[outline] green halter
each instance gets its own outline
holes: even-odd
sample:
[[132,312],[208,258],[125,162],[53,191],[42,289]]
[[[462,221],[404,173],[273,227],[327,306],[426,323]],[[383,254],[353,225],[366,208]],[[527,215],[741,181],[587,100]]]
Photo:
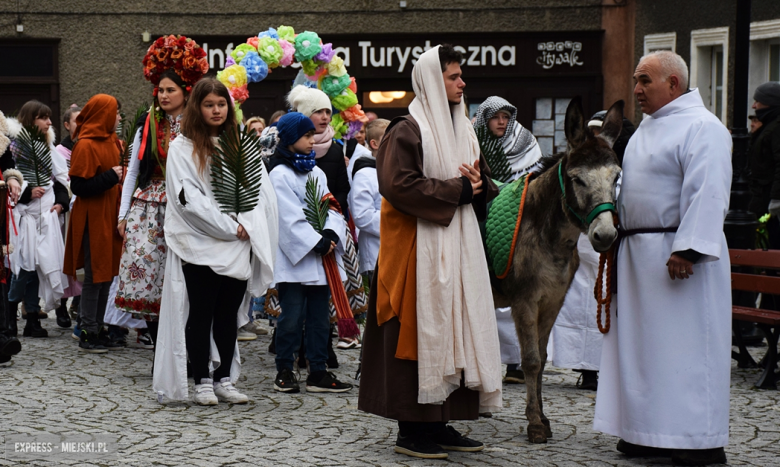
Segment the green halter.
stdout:
[[582,219],[582,217],[576,213],[566,201],[566,196],[562,172],[562,164],[559,163],[558,172],[558,177],[562,194],[562,197],[566,206],[577,219],[586,227],[601,213],[607,211],[617,212],[615,205],[612,203],[603,203],[596,206],[588,215],[586,219]]

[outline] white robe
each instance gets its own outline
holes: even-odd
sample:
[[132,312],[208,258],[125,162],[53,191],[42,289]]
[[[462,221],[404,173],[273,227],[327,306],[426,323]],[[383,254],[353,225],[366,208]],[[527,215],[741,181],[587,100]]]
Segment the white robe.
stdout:
[[[623,239],[618,256],[618,290],[616,306],[612,306],[611,329],[604,340],[593,429],[617,436],[631,443],[647,446],[681,449],[705,449],[725,446],[728,442],[731,330],[730,265],[723,224],[728,207],[732,172],[730,135],[720,121],[704,107],[697,89],[669,103],[644,120],[629,142],[625,155],[622,188],[617,202],[623,229],[679,227],[676,233],[637,234]],[[692,249],[704,255],[693,267],[694,275],[685,280],[671,280],[665,265],[672,252]]]
[[[597,303],[594,296],[594,289],[598,273],[599,254],[593,248],[586,234],[581,234],[577,244],[580,264],[552,330],[551,339],[553,343],[552,362],[555,367],[599,371],[603,337],[598,328],[596,320]],[[602,324],[606,318],[602,312]]]
[[[186,400],[188,396],[186,361],[185,327],[190,312],[182,262],[208,266],[217,274],[247,281],[247,289],[237,316],[237,328],[247,323],[251,296],[262,296],[272,281],[278,238],[278,220],[276,196],[264,165],[258,205],[253,211],[236,215],[238,221],[221,212],[211,190],[211,178],[208,169],[201,175],[193,158],[193,143],[182,135],[170,144],[166,166],[166,185],[170,194],[165,217],[165,238],[169,249],[166,262],[166,276],[162,294],[160,320],[156,349],[153,388],[161,403],[164,397],[174,400]],[[240,375],[239,347],[236,343],[230,376],[234,384]],[[215,370],[221,364],[212,333],[210,371]],[[236,233],[239,222],[250,236],[248,241],[237,240]],[[183,190],[186,205],[181,204],[179,195]]]
[[[310,173],[299,173],[283,163],[274,168],[269,176],[277,195],[279,218],[279,238],[274,275],[274,282],[300,283],[304,285],[328,285],[321,256],[311,251],[323,237],[306,221],[303,209],[305,205],[306,183],[310,176],[317,179],[321,196],[328,192],[326,174],[316,165]],[[343,216],[335,211],[330,210],[324,227],[335,232],[339,238],[336,250],[336,258],[342,281],[347,280],[342,260],[347,233]]]
[[355,225],[359,230],[359,266],[360,273],[374,270],[378,256],[380,243],[380,216],[382,196],[379,192],[377,173],[376,168],[366,167],[355,173],[349,195],[350,199],[350,208]]

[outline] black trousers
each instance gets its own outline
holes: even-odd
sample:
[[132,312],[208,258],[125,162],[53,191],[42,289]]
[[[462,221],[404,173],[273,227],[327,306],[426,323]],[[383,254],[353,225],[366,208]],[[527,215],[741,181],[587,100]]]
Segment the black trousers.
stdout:
[[93,253],[97,253],[98,255],[105,254],[105,252],[92,252],[90,247],[88,226],[85,227],[82,245],[84,257],[84,262],[85,278],[83,283],[79,314],[82,321],[81,328],[86,330],[88,333],[97,334],[103,329],[106,307],[110,290],[111,281],[97,283],[93,283],[92,260]]
[[191,264],[184,264],[183,269],[189,302],[189,315],[185,330],[186,346],[192,368],[195,384],[201,384],[201,380],[209,378],[210,340],[212,329],[221,364],[214,372],[213,379],[218,382],[221,378],[229,377],[237,338],[237,317],[247,286],[247,282],[224,276],[218,275],[210,267]]

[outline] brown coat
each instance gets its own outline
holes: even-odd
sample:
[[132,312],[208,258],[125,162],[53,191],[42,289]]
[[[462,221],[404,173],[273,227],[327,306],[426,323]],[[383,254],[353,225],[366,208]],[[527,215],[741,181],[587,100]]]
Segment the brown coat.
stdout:
[[[93,279],[93,283],[110,282],[118,273],[122,244],[122,239],[117,232],[118,214],[118,201],[121,188],[117,185],[104,192],[92,197],[77,197],[72,210],[68,229],[63,272],[72,276],[76,276],[76,270],[84,266],[83,236],[88,225]],[[117,111],[117,100],[109,95],[99,94],[91,98],[83,108],[77,120],[78,127],[77,142],[73,149],[69,176],[90,179],[118,165],[120,154],[114,129]]]
[[[443,405],[418,405],[416,290],[416,245],[417,219],[421,218],[445,226],[449,225],[457,209],[464,183],[458,178],[447,180],[428,179],[423,174],[422,144],[419,126],[410,115],[394,120],[388,128],[377,155],[377,170],[379,189],[383,197],[380,222],[381,244],[369,304],[365,336],[360,393],[358,406],[360,410],[396,420],[427,422],[477,418],[479,406],[478,393],[462,387],[451,395]],[[472,204],[479,218],[484,218],[487,200],[494,198],[499,190],[489,181],[483,196],[477,196]],[[480,164],[482,172],[489,176],[489,170],[483,160]]]

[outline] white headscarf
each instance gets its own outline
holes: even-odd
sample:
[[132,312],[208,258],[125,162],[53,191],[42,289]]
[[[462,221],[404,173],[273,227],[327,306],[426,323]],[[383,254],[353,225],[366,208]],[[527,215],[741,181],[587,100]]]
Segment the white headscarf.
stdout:
[[[470,204],[457,209],[448,228],[422,219],[417,220],[417,303],[418,367],[418,404],[442,404],[451,393],[460,387],[462,374],[466,388],[480,391],[480,411],[498,411],[502,407],[500,354],[492,294],[477,218]],[[421,128],[423,154],[423,173],[428,178],[444,180],[460,177],[459,168],[462,163],[473,164],[480,154],[479,145],[473,128],[466,116],[464,103],[451,107],[448,101],[438,55],[438,46],[422,54],[412,72],[413,88],[416,96],[408,109]]]

